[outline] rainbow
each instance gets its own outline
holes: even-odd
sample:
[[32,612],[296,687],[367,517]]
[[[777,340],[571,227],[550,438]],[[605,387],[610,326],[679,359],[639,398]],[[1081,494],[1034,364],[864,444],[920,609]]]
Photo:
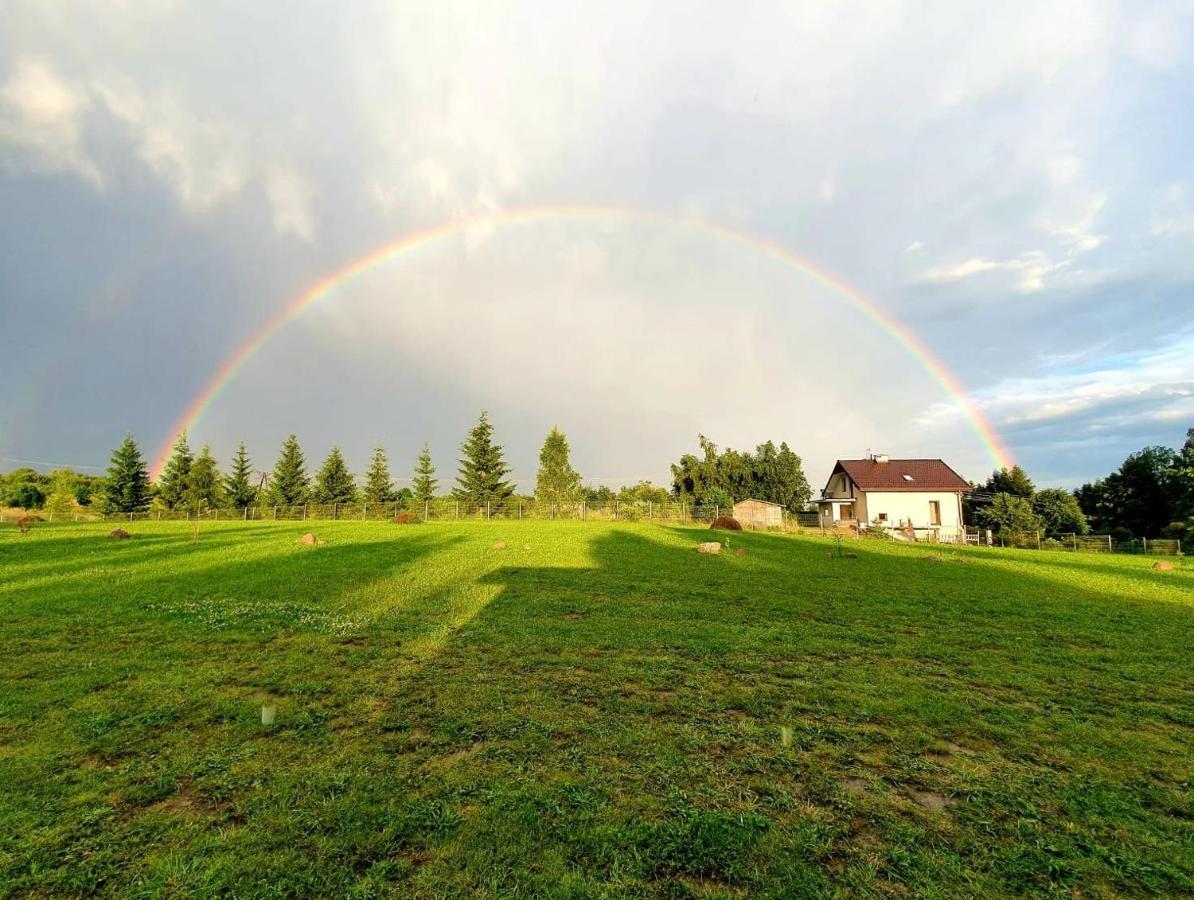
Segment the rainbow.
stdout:
[[381,264],[419,248],[450,239],[472,230],[563,218],[603,219],[624,218],[685,226],[751,248],[784,265],[795,268],[836,293],[889,334],[950,397],[969,422],[996,467],[1009,466],[1012,457],[991,425],[970,400],[965,390],[937,358],[901,323],[841,279],[800,257],[774,241],[695,218],[661,212],[603,206],[536,207],[470,218],[403,236],[378,247],[307,288],[267,322],[225,361],[182,413],[156,456],[150,476],[156,480],[169,456],[177,436],[193,429],[214,401],[250,358],[290,321],[334,292],[337,288]]

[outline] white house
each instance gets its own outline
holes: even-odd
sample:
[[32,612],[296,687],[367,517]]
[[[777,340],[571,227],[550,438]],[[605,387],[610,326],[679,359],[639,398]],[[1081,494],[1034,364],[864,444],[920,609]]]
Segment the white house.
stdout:
[[941,459],[890,459],[882,454],[859,460],[838,460],[817,503],[822,523],[827,527],[844,522],[856,522],[865,528],[874,522],[897,531],[912,531],[920,537],[931,535],[947,540],[955,540],[964,530],[962,497],[972,487]]

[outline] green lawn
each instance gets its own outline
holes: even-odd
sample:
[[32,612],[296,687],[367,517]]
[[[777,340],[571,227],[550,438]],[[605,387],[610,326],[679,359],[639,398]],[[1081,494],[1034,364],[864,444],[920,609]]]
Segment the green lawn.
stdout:
[[[186,523],[133,523],[131,541],[106,540],[107,525],[41,526],[23,539],[11,525],[0,531],[0,896],[216,894],[247,896],[711,896],[1147,894],[1194,894],[1194,565],[1154,573],[1150,559],[974,549],[940,550],[848,541],[857,558],[827,558],[832,541],[767,534],[730,535],[749,555],[698,556],[693,548],[709,531],[646,525],[550,522],[396,525],[346,522],[212,524],[194,545]],[[311,528],[327,543],[312,549],[295,540]]]

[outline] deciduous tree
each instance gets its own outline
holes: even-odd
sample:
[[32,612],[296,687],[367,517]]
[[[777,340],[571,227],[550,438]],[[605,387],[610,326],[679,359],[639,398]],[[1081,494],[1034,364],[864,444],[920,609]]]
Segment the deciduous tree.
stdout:
[[538,472],[535,493],[535,499],[540,502],[569,502],[579,499],[582,494],[581,476],[572,466],[570,460],[570,449],[567,437],[554,425],[545,440],[539,456],[540,466]]

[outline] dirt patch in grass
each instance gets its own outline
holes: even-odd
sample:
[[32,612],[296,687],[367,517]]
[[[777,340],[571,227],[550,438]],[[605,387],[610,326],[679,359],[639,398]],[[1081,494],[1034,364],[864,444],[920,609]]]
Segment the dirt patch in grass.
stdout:
[[957,805],[957,801],[951,798],[934,791],[926,789],[914,789],[908,792],[909,798],[922,807],[930,811],[939,812]]
[[479,741],[466,748],[459,749],[455,751],[433,757],[425,762],[422,767],[425,771],[433,773],[440,773],[476,756],[485,747],[485,742]]
[[858,777],[848,777],[842,781],[843,788],[847,793],[859,796],[868,793],[869,789],[869,783],[866,779]]

